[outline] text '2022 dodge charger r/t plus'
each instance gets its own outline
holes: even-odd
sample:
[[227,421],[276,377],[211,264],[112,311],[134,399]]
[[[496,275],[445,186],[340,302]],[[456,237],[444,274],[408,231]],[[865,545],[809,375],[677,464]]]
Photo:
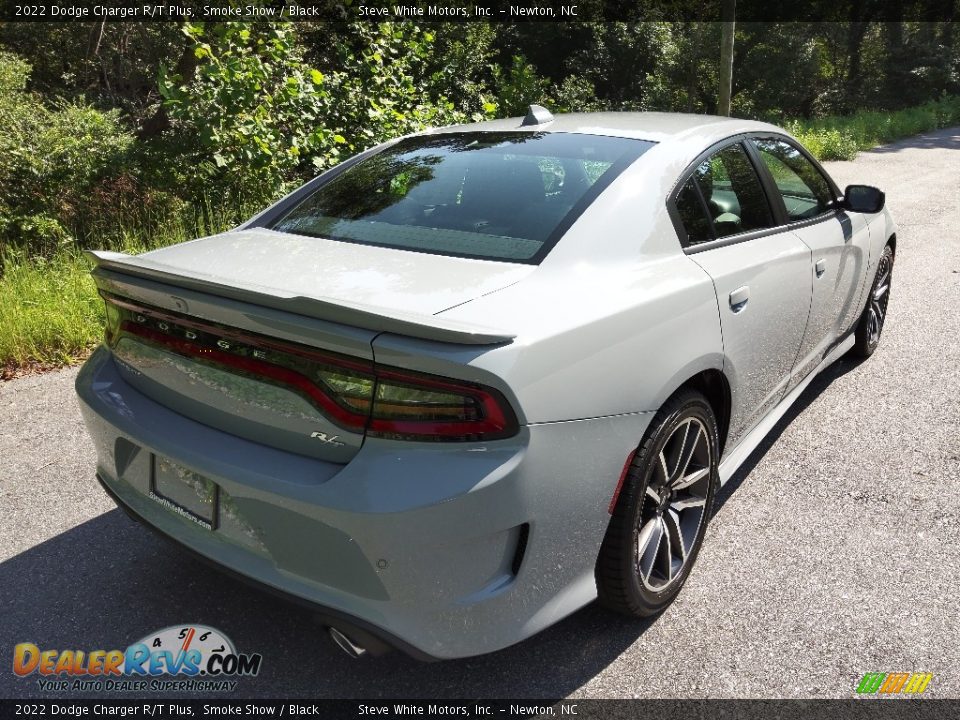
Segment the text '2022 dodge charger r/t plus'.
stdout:
[[896,236],[880,190],[860,184],[842,192],[796,140],[773,125],[725,118],[649,113],[552,115],[533,105],[527,117],[431,130],[380,145],[331,169],[233,231],[137,255],[94,251],[94,277],[106,305],[107,335],[76,379],[81,407],[98,455],[97,478],[129,514],[222,568],[311,605],[343,648],[354,655],[396,647],[420,658],[455,658],[496,651],[532,635],[594,600],[628,615],[657,614],[676,596],[700,551],[715,494],[818,372],[847,351],[867,357],[879,343],[890,291]]

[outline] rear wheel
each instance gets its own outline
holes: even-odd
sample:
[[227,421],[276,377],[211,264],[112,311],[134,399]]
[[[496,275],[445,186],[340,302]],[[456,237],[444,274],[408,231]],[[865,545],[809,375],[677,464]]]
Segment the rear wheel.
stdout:
[[856,329],[855,334],[855,343],[851,351],[854,355],[864,358],[870,357],[878,346],[885,322],[890,294],[894,256],[892,246],[886,245],[878,263],[875,279],[871,287],[867,302]]
[[697,392],[685,390],[672,397],[655,416],[630,466],[602,546],[596,570],[599,599],[604,606],[630,616],[648,616],[660,612],[674,599],[687,577],[699,551],[707,525],[718,480],[718,439],[716,422],[710,404]]

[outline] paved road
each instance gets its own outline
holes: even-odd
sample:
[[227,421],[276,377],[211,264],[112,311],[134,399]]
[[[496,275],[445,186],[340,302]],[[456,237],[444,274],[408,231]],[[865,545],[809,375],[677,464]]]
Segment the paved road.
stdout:
[[49,648],[121,648],[152,630],[193,620],[221,628],[244,650],[264,653],[262,676],[244,683],[239,692],[270,697],[844,697],[864,671],[927,671],[935,674],[927,694],[960,698],[960,409],[960,131],[957,127],[861,154],[856,162],[829,164],[840,185],[861,180],[883,187],[901,228],[888,326],[879,351],[865,364],[843,361],[816,380],[724,492],[696,568],[679,599],[655,621],[627,622],[592,606],[519,646],[487,657],[425,666],[397,654],[370,662],[351,662],[331,647],[304,609],[282,604],[207,569],[128,520],[102,493],[92,477],[94,458],[72,394],[75,369],[0,385],[0,698],[39,695],[35,682],[15,678],[9,670],[13,644],[29,640]]

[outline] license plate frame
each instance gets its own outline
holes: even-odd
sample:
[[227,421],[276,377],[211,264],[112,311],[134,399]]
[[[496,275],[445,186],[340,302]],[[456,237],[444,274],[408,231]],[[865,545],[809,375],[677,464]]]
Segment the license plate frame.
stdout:
[[167,458],[151,453],[149,493],[150,498],[174,513],[179,515],[210,531],[215,530],[218,524],[220,487],[217,483]]

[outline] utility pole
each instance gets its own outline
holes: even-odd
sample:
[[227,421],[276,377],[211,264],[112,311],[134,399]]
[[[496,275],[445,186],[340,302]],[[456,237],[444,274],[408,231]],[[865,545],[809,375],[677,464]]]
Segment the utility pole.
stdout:
[[719,79],[719,92],[718,115],[729,116],[731,112],[732,79],[734,46],[736,0],[722,0],[721,9],[721,38]]

